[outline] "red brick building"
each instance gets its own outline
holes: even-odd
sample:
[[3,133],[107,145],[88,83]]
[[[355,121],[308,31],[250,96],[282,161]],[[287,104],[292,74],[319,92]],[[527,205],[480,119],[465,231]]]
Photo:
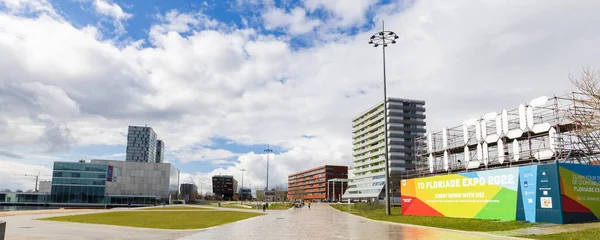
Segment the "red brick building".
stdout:
[[347,186],[345,182],[330,182],[328,189],[327,181],[331,179],[347,179],[348,175],[348,166],[341,166],[325,165],[296,173],[295,173],[288,176],[288,200],[324,200],[329,197],[330,199],[343,193]]

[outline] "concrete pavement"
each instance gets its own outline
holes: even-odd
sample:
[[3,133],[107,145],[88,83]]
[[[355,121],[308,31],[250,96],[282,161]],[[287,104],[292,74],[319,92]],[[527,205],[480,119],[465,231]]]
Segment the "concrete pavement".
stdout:
[[[375,221],[335,210],[326,204],[312,204],[310,210],[306,207],[281,211],[267,211],[267,215],[211,228],[200,230],[166,230],[77,223],[34,220],[40,218],[99,212],[103,212],[107,210],[88,210],[81,212],[71,212],[0,217],[0,220],[7,221],[6,240],[37,239],[160,239],[158,240],[177,239],[187,240],[194,239],[242,239],[251,240],[255,239],[266,240],[275,239],[279,240],[296,239],[376,239],[380,240],[393,239],[467,239],[471,240],[488,239],[518,239],[482,233],[474,233]],[[115,209],[107,211],[136,211],[139,209]],[[203,211],[224,210],[224,208],[213,207]],[[257,211],[240,209],[242,211]],[[165,210],[169,210],[168,206]]]
[[299,209],[292,209],[284,211],[269,211],[266,216],[246,220],[206,230],[181,238],[181,240],[206,239],[258,239],[262,240],[303,239],[375,239],[379,240],[394,239],[458,239],[462,240],[467,239],[471,240],[488,239],[517,239],[481,233],[472,233],[398,224],[380,222],[374,221],[338,211],[325,204],[312,204],[310,210],[306,207]]

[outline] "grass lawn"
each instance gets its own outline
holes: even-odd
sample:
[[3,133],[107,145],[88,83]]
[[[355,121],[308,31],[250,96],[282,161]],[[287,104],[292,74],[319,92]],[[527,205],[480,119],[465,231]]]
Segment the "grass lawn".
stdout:
[[[220,207],[227,208],[244,209],[252,209],[254,208],[250,205],[245,204],[241,205],[240,206],[239,202],[232,202],[226,203],[228,202],[223,202]],[[212,203],[211,206],[214,207],[219,207],[218,203]]]
[[578,231],[562,233],[545,235],[531,235],[519,236],[519,237],[536,239],[549,240],[568,240],[591,239],[597,239],[600,235],[600,228],[592,228],[594,229],[589,229]]
[[285,210],[289,209],[294,206],[293,205],[292,203],[272,203],[274,204],[269,204],[269,210]]
[[[410,216],[401,216],[401,208],[395,207],[391,209],[391,215],[385,215],[385,209],[381,209],[364,211],[356,210],[352,204],[351,206],[350,213],[375,220],[409,224],[427,226],[450,229],[469,231],[478,231],[482,232],[501,231],[518,229],[532,226],[533,225],[515,221],[499,221],[476,219],[458,218],[436,217]],[[333,204],[329,206],[348,213],[348,204]]]
[[181,206],[176,206],[172,207],[158,207],[139,209],[135,209],[138,210],[157,210],[170,211],[189,210],[200,210],[198,211],[207,210],[212,210],[214,209],[206,208],[197,207]]
[[227,211],[143,211],[125,211],[123,212],[111,212],[91,214],[76,215],[46,218],[39,220],[46,220],[85,223],[101,224],[136,227],[167,229],[198,229],[216,226],[262,215],[258,213]]

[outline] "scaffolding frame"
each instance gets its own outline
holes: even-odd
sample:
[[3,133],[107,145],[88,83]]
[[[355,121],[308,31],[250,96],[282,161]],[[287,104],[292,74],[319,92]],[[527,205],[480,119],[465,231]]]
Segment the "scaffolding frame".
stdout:
[[441,174],[457,173],[461,172],[557,162],[583,164],[600,165],[600,131],[591,121],[600,114],[600,109],[595,109],[589,102],[589,98],[584,94],[575,92],[564,96],[542,97],[537,98],[514,109],[488,113],[478,118],[470,119],[455,127],[445,128],[441,131],[428,133],[424,136],[415,139],[416,162],[416,170],[403,173],[403,179]]

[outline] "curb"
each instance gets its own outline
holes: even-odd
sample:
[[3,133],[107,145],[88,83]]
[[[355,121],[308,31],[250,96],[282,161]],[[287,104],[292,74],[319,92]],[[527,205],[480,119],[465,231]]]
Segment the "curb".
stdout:
[[402,223],[390,222],[386,221],[376,220],[368,218],[347,212],[344,212],[335,208],[331,207],[331,208],[340,212],[344,213],[367,220],[382,223],[412,227],[443,231],[466,234],[483,236],[484,237],[490,237],[510,239],[521,240],[528,239],[526,238],[522,238],[509,236],[505,236],[488,233],[482,232],[473,231],[469,231],[450,229],[442,228],[427,226],[410,224]]

